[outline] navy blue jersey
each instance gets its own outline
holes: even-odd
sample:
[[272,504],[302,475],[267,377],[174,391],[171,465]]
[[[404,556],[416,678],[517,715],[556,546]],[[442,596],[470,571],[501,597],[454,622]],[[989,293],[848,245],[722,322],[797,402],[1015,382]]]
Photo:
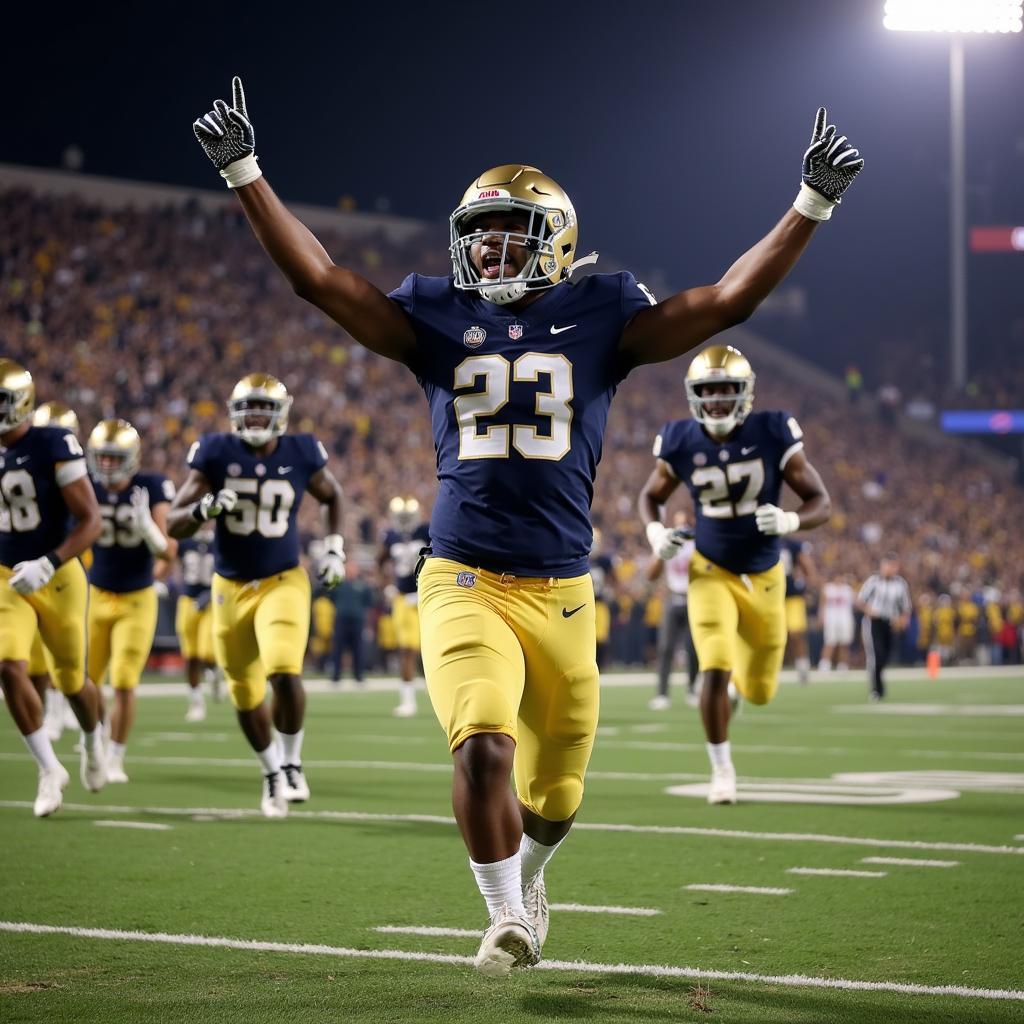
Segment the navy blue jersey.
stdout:
[[89,571],[89,582],[104,590],[119,593],[135,591],[152,585],[155,559],[144,541],[141,533],[134,524],[133,492],[139,487],[145,491],[150,509],[173,500],[175,492],[173,483],[163,475],[140,472],[134,475],[126,487],[118,492],[110,490],[97,480],[92,480],[103,521],[102,533],[93,545],[93,561]]
[[86,475],[84,454],[80,444],[73,434],[65,428],[49,426],[41,427],[30,426],[26,433],[10,447],[0,447],[0,563],[10,568],[20,562],[42,557],[59,546],[67,537],[71,518],[61,488]]
[[178,545],[178,557],[181,563],[182,593],[191,598],[197,599],[208,594],[211,590],[214,567],[214,559],[213,542],[195,536],[180,541]]
[[234,510],[216,517],[215,554],[215,572],[229,579],[262,579],[295,567],[299,564],[299,537],[296,524],[298,509],[310,479],[328,462],[325,447],[311,434],[288,434],[278,437],[276,446],[269,456],[262,457],[235,434],[204,434],[192,447],[187,459],[189,465],[203,474],[214,492],[227,487],[240,496]]
[[800,555],[810,550],[809,543],[794,537],[788,536],[781,539],[780,556],[786,576],[786,597],[805,595],[807,585],[802,571],[798,571],[798,561]]
[[391,296],[407,313],[416,333],[417,347],[413,368],[429,402],[440,487],[429,527],[435,554],[480,567],[523,576],[574,576],[586,573],[592,538],[590,507],[610,402],[623,375],[616,356],[623,328],[635,314],[653,301],[630,274],[593,275],[549,289],[519,315],[482,299],[474,292],[456,291],[451,279],[410,275]]
[[779,537],[761,534],[756,527],[755,512],[759,504],[778,504],[783,481],[783,469],[789,458],[803,447],[801,428],[787,411],[752,412],[725,443],[712,440],[694,419],[674,420],[663,427],[654,444],[654,455],[664,461],[692,493],[696,516],[696,549],[709,560],[736,574],[763,572],[779,562]]
[[415,570],[420,550],[431,541],[427,523],[421,523],[411,531],[402,531],[388,528],[383,540],[384,553],[390,561],[394,572],[396,585],[400,593],[407,594],[416,592]]

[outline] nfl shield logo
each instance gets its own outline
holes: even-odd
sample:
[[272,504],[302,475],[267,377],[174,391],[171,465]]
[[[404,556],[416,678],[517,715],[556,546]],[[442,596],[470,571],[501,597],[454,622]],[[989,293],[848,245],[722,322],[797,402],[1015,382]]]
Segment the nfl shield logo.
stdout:
[[509,326],[508,331],[509,338],[514,341],[521,339],[523,335],[524,329],[523,324],[513,324]]
[[478,326],[474,325],[465,331],[463,336],[464,344],[471,349],[479,348],[483,343],[486,337],[486,331]]
[[457,585],[466,588],[474,588],[476,581],[476,576],[473,572],[463,571],[458,573],[456,580]]

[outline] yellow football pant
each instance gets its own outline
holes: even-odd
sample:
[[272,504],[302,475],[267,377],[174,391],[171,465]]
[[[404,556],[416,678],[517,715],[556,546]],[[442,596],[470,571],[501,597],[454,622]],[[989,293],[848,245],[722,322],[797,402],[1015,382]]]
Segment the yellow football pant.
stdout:
[[157,623],[158,601],[155,589],[152,585],[132,592],[118,593],[91,586],[88,619],[88,664],[90,677],[99,685],[109,668],[109,682],[116,689],[131,689],[137,686],[152,648]]
[[58,570],[46,586],[29,595],[20,595],[7,583],[13,570],[0,565],[0,659],[29,662],[37,630],[42,640],[44,662],[55,685],[68,697],[77,694],[84,686],[86,664],[86,620],[89,592],[85,571],[78,559],[69,559]]
[[697,552],[690,563],[688,603],[690,629],[701,669],[732,670],[732,679],[745,699],[756,704],[765,704],[775,696],[786,643],[785,576],[781,563],[762,573],[739,575],[729,572]]
[[805,598],[801,595],[793,595],[785,599],[785,614],[788,633],[803,633],[807,631],[807,608]]
[[28,664],[28,674],[32,677],[49,674],[49,667],[47,664],[45,656],[45,650],[41,636],[37,628],[32,644]]
[[582,801],[585,773],[593,746],[599,711],[599,682],[596,661],[595,613],[592,578],[589,574],[571,579],[529,579],[491,573],[442,558],[429,558],[418,579],[422,651],[428,694],[453,752],[473,734],[502,733],[515,740],[514,778],[518,797],[525,806],[548,821],[561,821],[573,815]]
[[214,660],[213,643],[213,623],[212,604],[208,603],[203,609],[198,609],[194,598],[181,594],[178,599],[176,606],[175,628],[182,656],[187,659],[195,659],[212,664]]
[[391,611],[393,620],[397,647],[403,650],[420,651],[420,626],[416,594],[405,594],[399,593],[394,598]]
[[239,710],[252,710],[265,699],[268,674],[301,674],[309,634],[311,586],[305,569],[296,567],[270,577],[248,581],[234,581],[215,574],[213,578],[213,637],[216,660],[224,672],[233,704]]
[[335,606],[330,598],[322,595],[312,602],[312,636],[310,646],[310,653],[316,657],[322,657],[328,655],[332,649],[335,615]]

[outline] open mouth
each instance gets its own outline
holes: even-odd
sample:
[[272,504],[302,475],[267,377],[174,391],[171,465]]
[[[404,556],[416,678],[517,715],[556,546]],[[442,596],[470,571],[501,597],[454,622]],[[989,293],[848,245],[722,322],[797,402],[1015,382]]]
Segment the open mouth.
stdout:
[[481,277],[486,280],[498,280],[503,274],[507,277],[515,276],[516,271],[509,260],[502,261],[500,251],[485,251],[481,258]]

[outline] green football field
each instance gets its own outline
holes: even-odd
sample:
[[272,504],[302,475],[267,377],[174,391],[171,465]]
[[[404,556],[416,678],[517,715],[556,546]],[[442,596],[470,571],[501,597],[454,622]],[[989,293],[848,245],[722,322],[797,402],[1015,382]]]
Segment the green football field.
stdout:
[[185,725],[183,696],[145,696],[126,766],[132,782],[90,796],[80,788],[71,734],[60,739],[58,753],[74,774],[61,813],[48,820],[32,818],[35,771],[9,718],[0,726],[2,865],[0,872],[0,1020],[129,1022],[554,1021],[638,1022],[1022,1021],[1024,1009],[1024,674],[956,676],[946,671],[939,681],[895,681],[887,704],[868,705],[862,680],[784,687],[770,707],[744,709],[731,730],[742,803],[710,808],[702,798],[708,770],[697,714],[678,700],[669,713],[647,711],[648,686],[606,685],[602,723],[578,825],[547,871],[553,919],[542,966],[498,982],[476,976],[470,965],[485,920],[449,805],[449,761],[440,731],[424,705],[416,720],[393,719],[393,691],[311,693],[304,761],[314,798],[283,822],[259,817],[259,774],[226,704],[213,705],[206,723]]

